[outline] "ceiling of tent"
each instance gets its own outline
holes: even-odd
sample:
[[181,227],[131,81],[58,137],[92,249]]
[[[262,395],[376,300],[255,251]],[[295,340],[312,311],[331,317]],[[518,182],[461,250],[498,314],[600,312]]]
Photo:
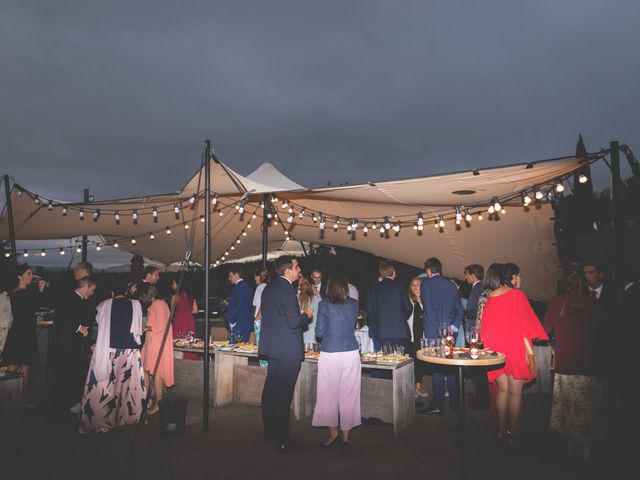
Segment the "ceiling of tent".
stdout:
[[[262,248],[261,226],[263,211],[259,203],[277,193],[278,201],[267,203],[277,216],[269,228],[269,250],[278,250],[286,239],[288,229],[293,240],[348,247],[421,267],[427,257],[436,256],[443,262],[445,274],[461,276],[465,266],[471,263],[516,262],[522,269],[525,289],[531,298],[543,300],[551,297],[559,271],[553,228],[553,212],[549,203],[542,201],[523,209],[519,196],[522,191],[566,177],[582,165],[578,158],[564,159],[420,178],[311,189],[306,189],[289,179],[270,164],[264,164],[248,176],[241,175],[220,162],[211,160],[211,190],[217,194],[217,205],[211,205],[212,262],[232,260],[260,253]],[[39,196],[39,204],[35,204],[35,194],[17,185],[12,194],[17,239],[25,240],[67,238],[84,235],[98,235],[111,244],[117,241],[120,248],[166,264],[184,260],[186,250],[191,252],[190,261],[204,263],[204,224],[199,221],[205,210],[203,170],[199,170],[180,191],[172,194],[86,203],[53,203],[51,211],[47,206],[49,199]],[[493,197],[499,197],[507,212],[478,222],[474,214],[485,210]],[[374,221],[380,224],[386,216],[390,223],[401,222],[401,232],[389,230],[381,234],[371,228]],[[474,215],[472,222],[454,223],[455,207],[467,207]],[[442,229],[433,228],[433,217],[443,214],[448,225]],[[4,213],[0,220],[0,236],[8,239],[7,219]],[[425,222],[422,232],[411,229],[421,211]],[[326,219],[326,227],[322,232],[312,217],[321,213]],[[356,218],[360,226],[354,234],[346,231],[347,223]],[[294,222],[288,223],[289,208],[293,210]],[[338,216],[340,220],[338,231],[332,228]],[[365,234],[362,229],[367,222],[370,231]],[[83,221],[79,214],[81,207],[85,212]],[[116,210],[121,218],[115,221]],[[92,218],[99,208],[98,218]],[[138,220],[133,220],[134,208]],[[61,214],[66,205],[67,215]]]

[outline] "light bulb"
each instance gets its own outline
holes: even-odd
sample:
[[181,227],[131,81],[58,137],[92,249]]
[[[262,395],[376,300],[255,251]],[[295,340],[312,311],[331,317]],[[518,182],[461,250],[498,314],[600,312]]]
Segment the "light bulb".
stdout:
[[131,244],[134,245],[137,243],[136,239],[137,238],[133,237],[131,239]]
[[63,207],[62,211],[62,215],[65,216],[67,216],[68,211],[67,207]]
[[171,235],[172,233],[171,229],[169,228],[167,228],[165,232],[167,235]]
[[101,251],[102,248],[100,244],[98,244],[100,243],[96,244],[96,251]]
[[135,221],[139,218],[138,217],[137,209],[134,209],[132,213],[132,220]]
[[587,183],[588,179],[588,177],[586,175],[582,174],[580,174],[578,179],[581,184]]
[[443,228],[445,225],[444,217],[441,213],[439,220],[438,226],[441,228]]
[[47,207],[49,211],[53,210],[53,202],[50,200],[49,199],[48,206],[49,207]]
[[564,191],[564,186],[560,181],[558,184],[557,182],[556,188],[555,186],[557,192],[560,193]]
[[26,250],[24,250],[23,255],[23,257],[28,257],[29,255],[28,251]]
[[200,216],[200,222],[203,223],[205,222],[205,218],[202,214],[202,216]]
[[60,255],[65,255],[65,251],[61,246],[60,248],[60,252],[59,250]]
[[79,218],[82,220],[84,220],[84,209],[82,208],[80,208],[79,213]]
[[120,215],[118,210],[116,210],[114,214],[115,221],[118,222],[120,221]]
[[187,230],[190,228],[188,223],[185,222],[184,225],[184,229]]
[[364,227],[363,228],[363,232],[366,233],[367,233],[369,229],[367,224],[365,223]]
[[465,218],[466,222],[471,222],[473,218],[468,209],[465,209]]
[[478,212],[477,217],[478,220],[481,221],[483,220],[483,216],[481,212]]
[[152,215],[154,219],[157,219],[158,215],[157,207],[154,206],[153,208]]
[[196,200],[196,196],[195,193],[190,197],[189,202],[190,204],[194,204]]
[[114,242],[113,246],[114,248],[118,248],[119,247],[119,243],[117,241],[115,242]]
[[176,215],[179,214],[179,208],[177,203],[174,203],[174,212]]
[[385,216],[384,221],[384,229],[389,230],[391,227],[390,223],[387,216],[386,218]]
[[46,256],[46,252],[45,249],[42,249],[41,251],[41,255],[42,257]]
[[81,253],[82,251],[82,250],[81,246],[77,246],[76,251],[77,253]]
[[536,189],[535,194],[535,198],[538,200],[542,200],[544,196],[540,189]]
[[489,214],[493,214],[495,210],[493,205],[490,205],[488,208],[488,212]]

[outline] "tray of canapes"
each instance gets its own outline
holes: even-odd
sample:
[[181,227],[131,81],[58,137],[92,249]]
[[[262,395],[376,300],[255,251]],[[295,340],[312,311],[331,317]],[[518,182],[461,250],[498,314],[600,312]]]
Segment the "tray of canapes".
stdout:
[[397,353],[385,354],[381,352],[368,352],[361,354],[361,363],[370,363],[384,365],[395,365],[403,362],[411,358],[407,355]]
[[234,351],[250,353],[257,353],[258,351],[258,345],[254,344],[241,342],[234,345]]
[[174,341],[174,346],[176,347],[183,348],[187,348],[191,347],[192,343],[188,339],[184,338],[179,338]]

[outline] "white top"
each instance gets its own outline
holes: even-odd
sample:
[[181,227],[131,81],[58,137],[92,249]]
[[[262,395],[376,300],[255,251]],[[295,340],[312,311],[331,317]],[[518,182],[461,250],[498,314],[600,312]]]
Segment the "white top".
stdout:
[[355,300],[359,301],[359,293],[356,287],[353,285],[349,283],[348,284],[348,296]]
[[595,292],[595,298],[598,299],[600,298],[603,287],[603,284],[600,285],[600,286],[594,289],[589,287],[589,290]]
[[256,288],[253,299],[253,305],[255,308],[255,313],[257,314],[261,307],[261,299],[262,293],[267,284],[265,283],[260,283]]

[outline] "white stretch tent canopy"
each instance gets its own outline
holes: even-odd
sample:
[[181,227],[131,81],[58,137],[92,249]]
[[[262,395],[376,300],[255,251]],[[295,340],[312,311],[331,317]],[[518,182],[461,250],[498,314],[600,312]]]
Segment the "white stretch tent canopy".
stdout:
[[[535,202],[527,209],[522,206],[520,192],[531,191],[537,185],[551,186],[555,179],[566,177],[584,164],[582,159],[567,157],[548,161],[419,178],[323,188],[307,189],[290,180],[270,164],[264,164],[248,176],[242,176],[222,163],[211,160],[212,174],[211,190],[217,195],[217,205],[211,205],[212,261],[229,261],[260,253],[262,246],[261,226],[263,211],[260,205],[265,195],[278,197],[277,202],[266,201],[271,208],[276,207],[278,224],[269,226],[269,252],[278,250],[286,239],[285,228],[289,230],[292,240],[348,247],[406,263],[421,268],[426,258],[436,256],[443,262],[444,274],[461,277],[465,266],[472,263],[515,262],[521,267],[525,290],[532,299],[545,300],[555,293],[554,288],[560,273],[554,234],[553,210],[547,201]],[[117,241],[120,249],[139,254],[167,265],[184,259],[191,243],[190,261],[202,263],[204,255],[204,231],[200,218],[204,213],[204,173],[199,170],[181,191],[171,194],[85,203],[61,203],[54,200],[50,211],[48,198],[39,197],[16,184],[12,193],[16,238],[26,240],[68,238],[84,235],[98,235],[110,245]],[[507,213],[488,218],[487,209],[493,197],[499,198]],[[474,220],[455,225],[455,207],[468,207]],[[379,229],[385,217],[393,224],[400,221],[402,227],[399,233],[391,229],[380,234]],[[9,234],[6,213],[0,218],[0,236],[6,240]],[[413,231],[412,226],[417,220],[418,212],[422,212],[424,223],[423,231]],[[447,225],[441,229],[434,228],[433,219],[443,214]],[[346,232],[348,223],[357,219],[358,227],[355,233]],[[320,211],[326,220],[325,230],[319,230]],[[294,222],[288,223],[289,208],[293,208]],[[486,217],[482,222],[476,218],[479,211]],[[332,228],[338,216],[339,220],[337,232]],[[366,222],[369,229],[367,235],[362,231]],[[80,209],[84,209],[84,221],[80,217]],[[116,210],[121,219],[115,222]],[[134,209],[138,220],[133,220]],[[376,221],[378,230],[372,230]]]

